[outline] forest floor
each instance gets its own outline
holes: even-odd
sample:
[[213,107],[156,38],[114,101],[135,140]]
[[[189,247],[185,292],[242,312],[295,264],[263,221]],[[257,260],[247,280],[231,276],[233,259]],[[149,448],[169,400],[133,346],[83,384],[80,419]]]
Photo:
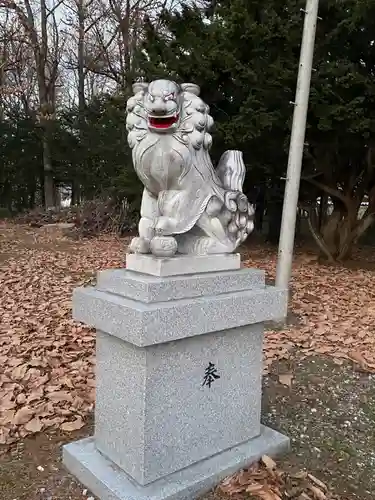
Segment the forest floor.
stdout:
[[[313,254],[305,250],[298,250],[294,262],[289,325],[267,330],[264,353],[263,423],[292,437],[292,451],[281,459],[275,470],[272,463],[264,463],[260,469],[236,474],[204,499],[232,498],[273,500],[292,498],[313,499],[371,500],[375,486],[375,312],[375,252],[360,250],[347,267],[318,265]],[[126,240],[110,236],[74,241],[52,228],[33,228],[0,223],[0,486],[2,500],[74,500],[89,498],[90,494],[65,471],[61,463],[61,444],[92,433],[92,416],[95,382],[94,331],[71,320],[71,294],[75,287],[92,282],[98,269],[123,266]],[[245,265],[265,269],[269,280],[274,278],[276,250],[250,243],[242,252]]]

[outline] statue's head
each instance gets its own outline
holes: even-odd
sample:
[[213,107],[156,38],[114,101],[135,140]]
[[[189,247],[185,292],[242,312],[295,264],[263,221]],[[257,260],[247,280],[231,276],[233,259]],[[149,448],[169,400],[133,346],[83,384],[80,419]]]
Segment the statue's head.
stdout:
[[162,79],[153,81],[149,84],[142,82],[138,82],[133,85],[133,90],[136,95],[140,92],[144,95],[143,101],[145,112],[147,116],[149,130],[150,129],[155,132],[170,132],[176,130],[179,123],[183,98],[183,92],[187,90],[199,96],[199,86],[192,84],[185,84],[179,85],[173,81]]
[[209,131],[214,123],[209,113],[209,107],[199,98],[200,90],[198,85],[190,83],[177,84],[176,82],[160,78],[149,83],[139,82],[134,83],[133,88],[134,95],[127,102],[127,128],[129,132],[128,138],[131,148],[148,133],[157,134],[179,134],[184,142],[190,141],[193,146],[198,149],[203,145],[207,150],[212,141]]

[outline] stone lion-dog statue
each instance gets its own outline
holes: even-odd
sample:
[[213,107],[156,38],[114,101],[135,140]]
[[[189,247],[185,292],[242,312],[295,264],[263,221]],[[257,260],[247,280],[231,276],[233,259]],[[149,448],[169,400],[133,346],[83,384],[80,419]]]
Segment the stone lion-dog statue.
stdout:
[[172,81],[160,79],[150,83],[138,82],[133,85],[134,95],[128,99],[126,126],[135,170],[144,186],[140,214],[139,237],[133,238],[129,251],[163,257],[170,257],[176,253],[197,255],[231,253],[244,241],[254,228],[254,210],[242,190],[245,174],[242,152],[231,150],[224,152],[215,170],[208,152],[213,140],[209,132],[214,124],[209,112],[209,108],[199,96],[201,90],[197,85],[189,83],[178,84]]

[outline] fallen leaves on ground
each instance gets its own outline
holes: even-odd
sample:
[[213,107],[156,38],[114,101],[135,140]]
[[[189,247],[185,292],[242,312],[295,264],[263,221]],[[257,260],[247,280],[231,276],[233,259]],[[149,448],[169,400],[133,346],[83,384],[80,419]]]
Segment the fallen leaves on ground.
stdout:
[[[265,340],[265,374],[275,359],[287,359],[293,349],[297,347],[304,356],[319,355],[331,356],[339,366],[346,360],[352,360],[356,367],[364,371],[375,373],[375,289],[374,285],[375,273],[373,263],[370,270],[319,265],[313,256],[298,253],[294,259],[291,286],[290,310],[293,324],[286,327],[266,331]],[[275,279],[276,252],[262,249],[252,254],[249,248],[246,257],[246,266],[265,269],[269,279]],[[370,264],[364,260],[363,265]],[[358,255],[358,259],[364,256]]]
[[280,500],[284,499],[307,500],[327,500],[335,498],[328,491],[327,486],[317,478],[307,472],[303,471],[294,474],[285,472],[279,469],[273,459],[267,456],[263,456],[259,462],[252,465],[249,469],[241,470],[223,481],[218,488],[221,492],[231,496],[246,493],[252,498],[263,500]]
[[[95,359],[94,352],[95,334],[92,330],[72,320],[71,297],[74,288],[88,283],[99,269],[123,267],[126,241],[111,236],[71,241],[58,232],[0,223],[0,444],[9,443],[41,430],[59,428],[69,433],[82,427],[88,414],[92,411],[95,391],[94,371]],[[298,320],[286,328],[267,331],[264,353],[266,371],[274,360],[288,357],[296,346],[307,356],[317,354],[331,355],[337,364],[351,358],[361,369],[375,371],[375,302],[374,271],[319,266],[309,255],[297,254],[293,270],[291,311]],[[276,251],[257,246],[246,250],[245,265],[266,270],[268,278],[274,278]],[[285,385],[292,384],[291,374],[285,374],[279,381]]]
[[124,253],[123,242],[113,238],[103,238],[78,242],[68,241],[60,232],[52,233],[26,227],[1,225],[0,247],[7,257],[0,267],[0,444],[10,443],[31,434],[55,427],[70,433],[84,426],[84,419],[93,408],[95,392],[94,367],[95,363],[94,352],[95,336],[93,330],[72,320],[71,299],[73,289],[84,284],[95,274],[96,270],[111,267],[121,267]]

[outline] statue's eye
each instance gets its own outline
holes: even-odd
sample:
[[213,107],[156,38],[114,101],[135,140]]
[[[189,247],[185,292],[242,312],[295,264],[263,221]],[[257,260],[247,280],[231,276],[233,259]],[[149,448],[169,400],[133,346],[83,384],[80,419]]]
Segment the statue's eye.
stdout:
[[148,98],[150,102],[154,102],[155,100],[154,96],[151,94],[150,95],[149,93]]
[[175,100],[175,94],[173,93],[172,93],[165,95],[164,98],[165,101],[174,100]]

